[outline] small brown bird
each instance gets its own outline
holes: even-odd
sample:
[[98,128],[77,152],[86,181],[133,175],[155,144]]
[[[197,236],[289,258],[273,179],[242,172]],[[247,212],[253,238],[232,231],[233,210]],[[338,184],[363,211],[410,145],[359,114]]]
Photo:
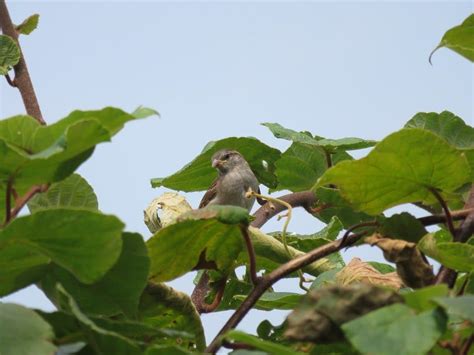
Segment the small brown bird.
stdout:
[[258,181],[244,157],[238,151],[225,149],[217,152],[212,156],[211,160],[212,166],[218,170],[218,176],[203,197],[198,208],[202,208],[208,205],[231,205],[245,208],[250,211],[255,201],[255,197],[248,198],[244,195],[250,190],[260,193]]

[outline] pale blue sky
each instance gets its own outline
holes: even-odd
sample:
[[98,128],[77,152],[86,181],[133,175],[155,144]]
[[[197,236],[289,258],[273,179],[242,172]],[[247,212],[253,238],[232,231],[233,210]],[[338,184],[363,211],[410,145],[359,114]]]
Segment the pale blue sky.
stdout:
[[[254,136],[280,149],[287,148],[288,142],[276,140],[260,123],[269,121],[331,138],[350,136],[379,139],[398,129],[417,112],[451,110],[473,125],[473,71],[471,63],[446,49],[439,50],[433,57],[433,67],[428,62],[428,56],[448,28],[458,24],[473,11],[471,2],[437,1],[409,2],[210,2],[9,2],[12,16],[17,23],[34,12],[41,15],[39,28],[30,37],[22,37],[22,45],[46,121],[51,123],[75,109],[93,109],[111,105],[130,110],[141,104],[158,109],[162,116],[129,124],[111,143],[99,146],[91,159],[79,169],[94,187],[102,210],[119,216],[127,225],[128,230],[140,232],[147,239],[149,234],[142,221],[143,210],[151,200],[163,191],[150,189],[149,178],[169,175],[192,159],[209,140],[233,136]],[[2,81],[0,85],[0,115],[7,117],[24,111],[19,95]],[[50,304],[33,286],[3,300],[51,310]],[[321,223],[298,212],[289,229],[300,232],[314,232],[322,227]],[[256,312],[241,324],[241,328],[251,332],[264,316],[278,322],[283,319],[283,313]],[[203,317],[209,341],[230,314],[226,312]],[[380,252],[366,247],[353,249],[345,254],[345,260],[358,256],[367,260],[381,260]],[[192,291],[191,276],[171,283],[174,287],[187,292]],[[203,193],[188,194],[191,203],[196,206]],[[276,289],[294,292],[294,284],[284,283]],[[265,230],[281,228],[281,223],[272,222]]]

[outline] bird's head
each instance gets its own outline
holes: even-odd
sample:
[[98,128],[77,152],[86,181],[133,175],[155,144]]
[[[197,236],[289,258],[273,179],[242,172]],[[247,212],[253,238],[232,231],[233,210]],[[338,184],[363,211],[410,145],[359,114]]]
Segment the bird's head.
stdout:
[[239,152],[232,150],[224,149],[215,153],[211,158],[212,166],[218,170],[220,174],[224,174],[238,167],[248,167],[247,163],[243,156]]

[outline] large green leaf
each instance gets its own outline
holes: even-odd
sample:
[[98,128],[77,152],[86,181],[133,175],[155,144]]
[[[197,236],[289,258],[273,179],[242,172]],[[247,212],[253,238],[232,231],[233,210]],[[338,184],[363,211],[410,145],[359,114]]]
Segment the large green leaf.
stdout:
[[206,260],[215,262],[219,270],[226,270],[232,266],[243,247],[243,240],[239,228],[239,224],[247,225],[249,220],[248,212],[243,208],[232,206],[212,206],[205,209],[193,211],[182,216],[178,222],[160,230],[151,238],[147,242],[151,262],[150,277],[157,282],[168,281],[180,276],[194,268],[197,264],[203,252]]
[[10,69],[18,63],[20,59],[20,51],[18,46],[14,40],[10,37],[5,35],[0,35],[0,75],[6,75]]
[[156,178],[151,180],[152,186],[157,187],[162,186],[177,190],[188,191],[197,191],[206,190],[217,176],[217,171],[212,168],[210,160],[213,154],[220,149],[231,149],[239,151],[246,159],[260,183],[272,188],[277,187],[277,180],[274,173],[275,167],[275,161],[280,158],[281,152],[268,146],[256,139],[251,137],[232,137],[216,141],[212,141],[208,143],[200,154],[193,160],[176,173],[164,178]]
[[474,245],[466,243],[451,242],[448,232],[442,230],[432,234],[428,234],[423,237],[418,244],[418,248],[428,256],[438,261],[445,266],[460,271],[465,271],[467,272],[474,271]]
[[343,197],[350,201],[355,208],[370,214],[378,214],[389,208],[400,204],[421,201],[429,203],[434,201],[429,188],[448,192],[452,192],[470,181],[470,168],[465,156],[440,137],[428,131],[420,129],[408,128],[391,134],[382,141],[370,152],[368,156],[359,160],[341,162],[327,171],[318,181],[316,188],[328,184],[335,184],[341,191]]
[[0,231],[0,294],[4,295],[26,286],[31,283],[37,281],[44,267],[51,261],[66,269],[82,282],[90,284],[97,281],[115,264],[120,254],[122,246],[121,236],[123,225],[116,217],[104,215],[96,212],[81,210],[56,209],[40,211],[32,215],[18,218],[13,221],[4,229]]
[[39,15],[37,14],[33,14],[24,20],[20,25],[16,26],[16,31],[20,34],[28,35],[30,34],[37,28],[39,20]]
[[419,128],[428,130],[440,136],[446,140],[452,145],[459,149],[464,151],[467,159],[471,168],[471,174],[474,180],[474,128],[468,125],[459,117],[448,111],[444,111],[440,113],[431,112],[427,113],[422,112],[415,115],[411,120],[406,123],[405,127],[410,128]]
[[155,328],[167,329],[190,333],[193,337],[192,342],[187,344],[190,347],[202,351],[206,346],[204,332],[200,318],[189,296],[181,292],[175,290],[164,284],[149,283],[144,292],[141,298],[139,308],[139,320]]
[[460,318],[468,320],[474,324],[474,295],[464,295],[459,297],[443,297],[435,298],[434,302],[443,307],[448,313]]
[[[2,168],[0,172],[0,198],[0,206],[5,206],[5,186],[8,181],[13,181],[13,187],[19,196],[25,193],[31,186],[60,181],[73,173],[75,169],[91,155],[95,146],[99,143],[110,140],[123,126],[128,121],[136,119],[136,117],[116,108],[107,108],[97,111],[75,111],[65,118],[49,126],[42,126],[32,118],[27,116],[16,116],[0,121],[0,164]],[[1,217],[5,214],[2,207]]]
[[302,355],[303,353],[297,351],[291,348],[269,341],[262,340],[255,336],[236,330],[231,330],[224,335],[227,340],[233,340],[239,343],[247,344],[257,349],[262,350],[270,354],[287,355]]
[[78,174],[72,174],[72,175],[57,183],[52,184],[46,192],[35,195],[28,203],[29,210],[33,213],[40,210],[52,208],[69,208],[67,207],[81,208],[93,210],[98,210],[98,203],[97,198],[91,185],[83,178]]
[[314,190],[318,201],[318,206],[323,207],[321,211],[317,213],[314,213],[314,216],[326,223],[330,223],[331,219],[336,215],[346,229],[358,223],[363,222],[372,221],[374,217],[362,212],[355,211],[349,203],[341,197],[339,190],[332,188],[321,187]]
[[[294,234],[290,234],[286,237],[288,245],[289,245],[299,250],[304,252],[308,252],[316,248],[335,240],[339,234],[344,228],[340,220],[334,215],[325,227],[321,230],[313,234],[306,235]],[[277,240],[281,240],[281,233],[273,233],[279,239]]]
[[80,328],[84,334],[87,340],[88,346],[81,351],[81,353],[94,354],[100,355],[104,354],[125,355],[138,355],[142,354],[137,343],[126,337],[114,331],[102,328],[91,319],[84,314],[78,306],[74,299],[68,294],[60,284],[57,285],[58,292],[61,296],[62,308],[67,310],[67,312],[75,317],[80,324]]
[[[266,292],[260,297],[255,306],[256,309],[269,311],[275,309],[284,310],[290,310],[299,304],[300,300],[303,295],[294,293],[286,292]],[[245,295],[237,295],[233,297],[240,301],[244,301],[247,296]]]
[[[282,242],[275,237],[266,234],[256,228],[250,227],[249,229],[252,242],[257,258],[257,268],[261,270],[270,271],[275,269],[283,263],[302,255],[306,253],[291,246],[287,246],[292,256],[290,257]],[[303,268],[303,271],[314,276],[316,276],[324,272],[335,268],[341,266],[342,260],[339,254],[337,253],[321,259]],[[248,255],[245,249],[243,250],[238,259],[238,264],[248,263]],[[322,240],[314,243],[320,243],[324,244],[329,241]],[[289,276],[292,277],[296,277],[296,273]]]
[[319,177],[323,174],[327,167],[326,157],[323,151],[318,147],[300,143],[293,143],[282,155],[280,159],[275,163],[276,167],[276,174],[278,181],[278,186],[275,190],[282,190],[286,189],[294,192],[308,190],[313,186]]
[[449,290],[446,284],[436,285],[430,286],[413,291],[408,292],[403,294],[406,304],[412,308],[418,311],[425,311],[430,310],[436,307],[436,304],[433,299],[436,297],[440,297],[448,295]]
[[444,333],[446,326],[446,318],[442,313],[436,310],[422,313],[418,315],[410,308],[402,304],[395,304],[390,306],[379,309],[343,325],[342,328],[346,336],[355,348],[363,354],[397,355],[401,354],[412,355],[418,355],[426,354],[436,343],[440,336]]
[[395,214],[387,218],[383,217],[378,217],[379,229],[380,233],[385,236],[395,239],[400,239],[412,242],[418,242],[427,232],[425,228],[417,218],[406,212],[399,214]]
[[284,127],[277,123],[261,123],[272,131],[275,137],[293,141],[294,142],[309,144],[315,146],[323,147],[333,152],[335,149],[346,150],[354,150],[366,148],[374,146],[377,143],[374,141],[351,137],[339,139],[322,139],[319,137],[313,137],[309,132],[298,132],[291,129],[284,128]]
[[89,285],[81,283],[69,272],[57,266],[51,269],[41,281],[41,287],[51,300],[58,305],[56,284],[59,282],[75,300],[83,312],[94,315],[111,316],[121,313],[131,317],[136,315],[140,297],[147,281],[148,271],[150,262],[147,253],[147,249],[142,237],[138,234],[125,232],[122,236],[123,245],[120,257],[110,270],[96,283]]
[[430,61],[431,59],[431,55],[438,49],[442,47],[446,47],[456,52],[471,61],[474,61],[474,14],[472,14],[464,20],[462,24],[454,27],[447,31],[442,38],[440,43],[430,55]]
[[55,353],[56,347],[52,342],[54,334],[50,325],[46,322],[36,313],[32,310],[15,304],[4,303],[0,303],[0,349],[2,355],[49,355]]

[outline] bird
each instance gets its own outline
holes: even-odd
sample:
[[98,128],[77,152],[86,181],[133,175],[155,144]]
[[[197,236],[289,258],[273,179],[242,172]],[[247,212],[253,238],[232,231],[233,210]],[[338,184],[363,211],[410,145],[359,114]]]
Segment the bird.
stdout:
[[231,205],[241,207],[250,211],[254,204],[255,200],[255,196],[246,197],[246,193],[250,190],[260,193],[258,181],[245,158],[236,150],[222,149],[213,154],[211,160],[212,167],[216,168],[218,172],[218,176],[204,195],[199,205],[199,209],[212,205]]

